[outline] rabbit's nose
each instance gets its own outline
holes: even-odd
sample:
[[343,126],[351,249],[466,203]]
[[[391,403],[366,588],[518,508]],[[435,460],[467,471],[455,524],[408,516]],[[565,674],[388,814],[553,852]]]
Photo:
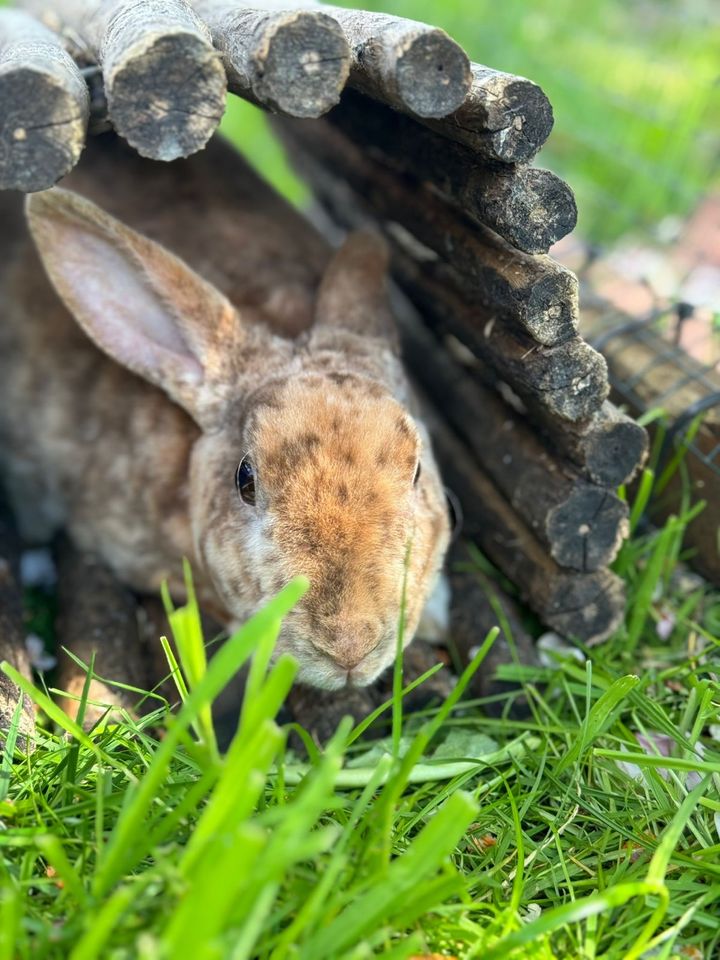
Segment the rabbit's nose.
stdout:
[[335,637],[332,644],[323,645],[323,649],[332,660],[341,667],[349,671],[358,665],[379,643],[380,637],[366,629],[355,631],[350,631]]
[[348,670],[352,670],[356,666],[364,659],[367,651],[363,650],[360,645],[350,641],[335,645],[333,649],[329,653],[330,657],[341,667]]
[[362,649],[361,645],[350,640],[338,640],[327,652],[337,665],[345,670],[350,670],[358,665],[365,655],[366,651]]

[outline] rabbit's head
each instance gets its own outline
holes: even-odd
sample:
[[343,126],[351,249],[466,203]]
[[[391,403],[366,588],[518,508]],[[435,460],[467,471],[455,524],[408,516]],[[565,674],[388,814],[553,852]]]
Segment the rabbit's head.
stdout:
[[231,619],[244,619],[271,598],[290,578],[301,573],[310,579],[310,591],[287,618],[276,649],[296,656],[301,680],[327,689],[370,683],[394,659],[401,611],[405,596],[405,644],[411,640],[441,565],[449,534],[443,490],[424,428],[407,410],[405,382],[385,289],[387,252],[377,236],[354,233],[329,264],[318,293],[314,326],[295,341],[277,336],[250,311],[237,311],[226,298],[165,249],[128,228],[80,196],[57,189],[33,196],[27,204],[31,230],[52,283],[85,332],[110,357],[163,390],[192,417],[200,431],[191,452],[187,485],[187,505],[195,546],[196,576],[209,580]]

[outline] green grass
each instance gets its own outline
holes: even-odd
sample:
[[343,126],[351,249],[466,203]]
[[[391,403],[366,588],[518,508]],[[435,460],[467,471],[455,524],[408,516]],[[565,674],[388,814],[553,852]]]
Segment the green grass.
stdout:
[[[13,755],[10,741],[0,768],[0,960],[34,958],[251,958],[316,960],[381,956],[397,958],[432,952],[463,958],[619,958],[716,956],[720,940],[720,749],[708,732],[720,719],[720,687],[717,676],[720,596],[701,585],[685,586],[675,575],[686,515],[657,532],[636,532],[615,564],[630,588],[627,626],[582,663],[570,655],[546,667],[506,666],[503,676],[522,682],[532,710],[528,720],[484,716],[481,702],[461,700],[465,685],[493,642],[491,633],[446,705],[423,715],[402,716],[402,678],[385,710],[393,729],[387,740],[369,744],[358,727],[343,723],[330,743],[303,761],[290,752],[276,717],[293,680],[295,664],[284,656],[271,666],[271,653],[283,616],[306,590],[303,580],[292,583],[206,662],[195,602],[171,613],[183,705],[173,717],[161,710],[141,721],[104,722],[85,734],[40,690],[24,685],[50,720],[34,753]],[[209,708],[214,698],[243,664],[251,663],[238,731],[224,755],[218,749]],[[642,748],[637,735],[674,744],[671,758]],[[660,640],[655,626],[671,610],[677,620],[669,641]]]

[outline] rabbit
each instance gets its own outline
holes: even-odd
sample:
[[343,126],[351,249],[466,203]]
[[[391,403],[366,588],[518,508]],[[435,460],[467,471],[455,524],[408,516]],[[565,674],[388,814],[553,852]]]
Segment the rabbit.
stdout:
[[298,660],[298,682],[328,690],[370,684],[395,658],[403,581],[406,576],[405,644],[411,641],[440,572],[449,540],[449,519],[439,472],[404,371],[387,290],[388,251],[378,234],[356,231],[334,252],[316,230],[255,175],[233,148],[216,139],[203,153],[168,166],[141,159],[109,135],[88,146],[82,164],[58,187],[27,197],[0,195],[3,234],[0,240],[0,473],[25,537],[43,540],[65,527],[78,546],[99,556],[132,590],[152,594],[167,580],[172,594],[183,597],[182,557],[190,559],[200,603],[228,626],[250,617],[295,575],[306,575],[311,587],[283,624],[275,653],[288,652]]

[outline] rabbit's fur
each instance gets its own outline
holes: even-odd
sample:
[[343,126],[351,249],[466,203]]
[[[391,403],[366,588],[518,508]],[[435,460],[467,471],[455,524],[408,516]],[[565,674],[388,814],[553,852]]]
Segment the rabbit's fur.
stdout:
[[[25,218],[17,195],[0,195],[0,471],[26,536],[45,538],[64,525],[81,547],[99,554],[124,581],[140,592],[155,592],[166,577],[174,593],[182,596],[181,557],[190,558],[201,602],[228,622],[246,619],[297,573],[308,576],[312,588],[287,620],[277,647],[297,656],[302,681],[328,689],[370,683],[393,659],[408,545],[406,643],[412,638],[444,557],[449,531],[443,490],[425,430],[413,414],[385,289],[386,251],[377,236],[355,233],[334,256],[320,236],[249,170],[236,153],[219,141],[192,159],[165,166],[137,158],[111,137],[90,145],[82,163],[63,186],[28,198]],[[256,504],[244,503],[235,487],[235,470],[246,455],[255,469]]]

